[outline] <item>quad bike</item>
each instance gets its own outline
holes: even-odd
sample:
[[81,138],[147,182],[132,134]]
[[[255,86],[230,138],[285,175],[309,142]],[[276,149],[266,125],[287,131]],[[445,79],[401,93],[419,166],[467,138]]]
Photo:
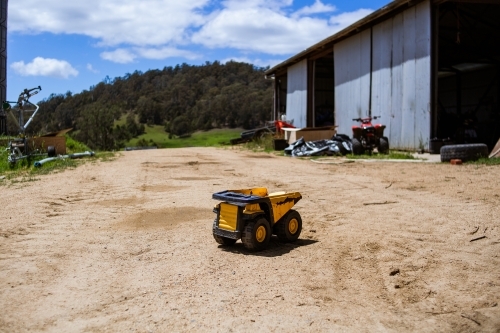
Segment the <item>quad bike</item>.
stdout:
[[[15,104],[18,112],[18,116],[17,120],[19,128],[19,137],[10,141],[7,150],[9,150],[8,161],[10,165],[14,165],[18,161],[26,158],[29,159],[30,157],[47,155],[50,157],[55,155],[55,146],[47,146],[47,154],[43,153],[38,149],[34,149],[30,144],[31,141],[26,138],[26,129],[33,119],[39,109],[39,106],[29,101],[29,98],[36,94],[41,90],[40,86],[30,89],[24,89],[19,96],[17,102],[7,101],[3,101],[3,109],[6,111],[11,111],[11,104]],[[26,110],[26,106],[30,105],[35,108],[34,112],[26,123],[24,121],[24,112],[34,110]]]
[[228,190],[214,193],[211,198],[222,201],[212,209],[216,215],[213,225],[213,236],[216,242],[224,246],[232,245],[240,238],[245,248],[251,251],[257,251],[265,249],[268,245],[272,234],[276,234],[280,242],[292,242],[298,239],[302,228],[302,222],[300,214],[296,211],[291,209],[302,197],[299,192],[277,192],[269,194],[266,188],[249,188],[251,189]]
[[361,126],[352,126],[353,135],[352,144],[352,152],[357,155],[365,153],[365,152],[371,154],[376,147],[377,151],[382,154],[387,154],[389,151],[389,142],[388,138],[384,136],[384,130],[387,126],[380,124],[372,125],[372,119],[377,119],[381,116],[370,116],[365,118],[356,118],[352,120],[361,122]]

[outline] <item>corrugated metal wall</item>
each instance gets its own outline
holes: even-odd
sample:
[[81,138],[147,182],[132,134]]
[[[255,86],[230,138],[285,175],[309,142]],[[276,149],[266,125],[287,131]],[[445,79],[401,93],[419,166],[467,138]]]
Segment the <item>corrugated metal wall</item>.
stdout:
[[425,1],[410,8],[388,20],[336,44],[334,48],[335,82],[335,106],[336,118],[339,133],[351,134],[352,118],[368,115],[371,103],[371,114],[382,116],[380,122],[387,125],[386,134],[389,137],[391,148],[410,149],[428,148],[431,130],[430,126],[431,112],[430,106],[431,96],[431,46],[430,42],[431,30],[431,12],[430,1]]
[[351,135],[351,127],[353,123],[352,119],[369,115],[370,91],[370,72],[371,62],[370,55],[371,33],[369,29],[334,45],[335,107],[335,116],[338,133]]
[[287,71],[287,88],[286,111],[286,116],[289,120],[293,119],[293,123],[295,127],[307,127],[307,60],[304,60],[294,65],[289,67]]

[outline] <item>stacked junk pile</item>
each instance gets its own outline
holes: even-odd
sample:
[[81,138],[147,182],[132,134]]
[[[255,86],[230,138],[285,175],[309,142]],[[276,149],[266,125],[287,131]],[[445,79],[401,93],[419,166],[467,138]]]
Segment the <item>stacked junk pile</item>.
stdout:
[[[336,133],[335,126],[330,126],[314,128],[296,128],[293,124],[293,120],[287,122],[284,118],[269,123],[266,127],[257,128],[253,130],[242,132],[240,138],[232,139],[230,144],[236,144],[244,142],[260,140],[267,136],[273,136],[274,150],[284,150],[284,154],[298,157],[307,156],[318,156],[322,155],[333,156],[341,156],[349,154],[354,154],[359,155],[365,153],[371,154],[375,148],[378,153],[385,154],[389,153],[389,142],[388,138],[384,136],[384,130],[386,126],[382,124],[372,124],[372,120],[380,118],[380,116],[369,116],[364,118],[356,118],[352,121],[360,122],[360,126],[352,126],[353,133],[351,139],[348,135]],[[317,139],[331,136],[331,139]],[[296,140],[299,134],[304,135]],[[295,141],[289,145],[290,140]],[[286,136],[284,132],[289,133]],[[309,140],[306,140],[306,135]]]
[[296,157],[309,156],[320,156],[324,155],[331,156],[341,156],[352,153],[352,144],[351,140],[347,135],[341,134],[336,134],[331,139],[311,141],[305,141],[303,137],[302,137],[284,149],[285,154]]

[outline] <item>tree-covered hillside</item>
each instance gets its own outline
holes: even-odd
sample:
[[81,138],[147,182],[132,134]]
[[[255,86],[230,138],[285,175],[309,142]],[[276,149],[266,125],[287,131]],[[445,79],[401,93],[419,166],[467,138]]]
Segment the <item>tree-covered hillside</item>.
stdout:
[[[73,127],[72,136],[86,144],[93,149],[107,150],[122,147],[127,140],[142,134],[146,125],[163,125],[167,135],[183,136],[197,130],[206,130],[222,127],[233,127],[253,128],[270,119],[272,110],[272,83],[264,78],[265,68],[257,68],[250,64],[234,62],[222,64],[217,61],[200,66],[195,66],[184,64],[173,67],[166,67],[162,70],[150,70],[144,73],[138,71],[112,79],[108,77],[96,85],[77,94],[53,95],[39,103],[40,109],[35,118],[28,128],[28,133],[41,134]],[[16,124],[9,124],[9,130],[15,130]],[[117,123],[119,119],[127,119]]]

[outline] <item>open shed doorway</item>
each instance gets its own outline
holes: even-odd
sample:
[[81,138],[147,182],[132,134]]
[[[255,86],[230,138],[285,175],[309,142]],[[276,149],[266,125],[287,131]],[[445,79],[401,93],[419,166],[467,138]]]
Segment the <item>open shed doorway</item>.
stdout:
[[275,119],[286,119],[286,112],[287,90],[287,81],[288,77],[286,73],[280,75],[276,75],[275,80],[275,108],[276,112]]
[[314,69],[313,118],[313,127],[334,126],[335,124],[334,114],[335,96],[334,69],[333,50],[332,52],[321,57],[314,61]]
[[500,48],[498,44],[500,40],[500,2],[488,0],[474,1],[468,0],[458,1],[440,1],[435,12],[435,17],[437,28],[437,82],[436,111],[433,128],[433,136],[440,140],[448,138],[452,142],[457,144],[470,143],[486,143],[491,150],[500,137]]

